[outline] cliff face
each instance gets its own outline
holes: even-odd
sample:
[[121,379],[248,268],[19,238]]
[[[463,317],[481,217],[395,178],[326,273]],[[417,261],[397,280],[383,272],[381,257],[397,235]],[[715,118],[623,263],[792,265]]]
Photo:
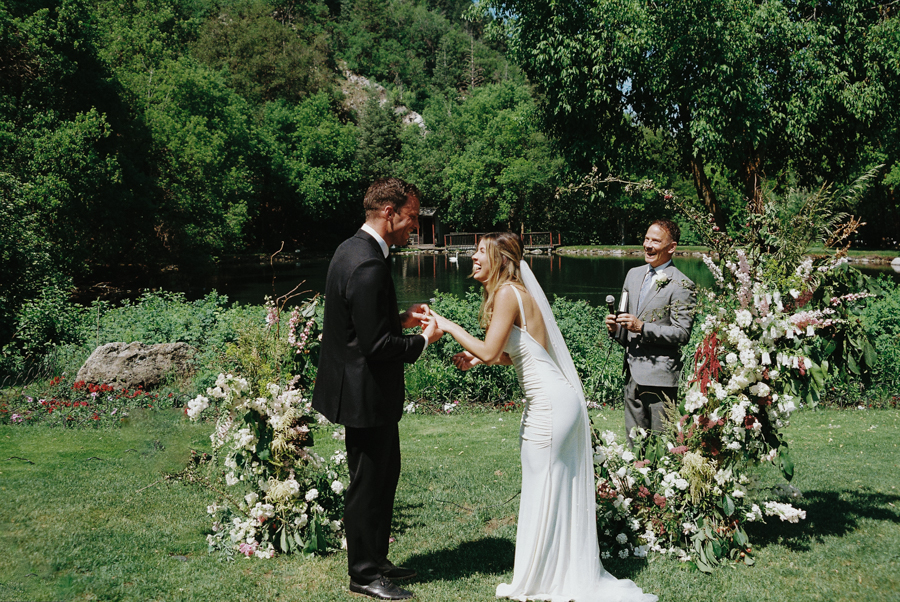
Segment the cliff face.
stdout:
[[[370,93],[374,91],[381,105],[388,103],[388,94],[386,89],[381,85],[372,81],[367,78],[354,73],[347,69],[345,64],[340,64],[344,79],[340,85],[345,98],[344,104],[347,109],[353,111],[358,111],[362,109]],[[426,129],[423,117],[419,114],[402,105],[394,107],[394,112],[401,116],[401,120],[404,125],[413,124],[417,125],[424,133]]]

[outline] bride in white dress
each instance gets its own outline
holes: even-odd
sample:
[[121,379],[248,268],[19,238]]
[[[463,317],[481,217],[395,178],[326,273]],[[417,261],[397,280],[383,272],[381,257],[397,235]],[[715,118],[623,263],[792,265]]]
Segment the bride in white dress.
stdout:
[[473,278],[485,287],[480,319],[487,332],[484,341],[475,338],[458,325],[431,311],[439,329],[452,335],[466,350],[454,356],[454,364],[464,371],[480,363],[514,365],[526,399],[520,432],[522,483],[512,584],[498,584],[496,596],[520,600],[623,602],[656,602],[657,596],[646,594],[632,581],[617,579],[605,571],[600,561],[596,527],[594,481],[588,416],[581,383],[543,292],[523,258],[523,248],[518,236],[510,232],[484,235],[473,258]]

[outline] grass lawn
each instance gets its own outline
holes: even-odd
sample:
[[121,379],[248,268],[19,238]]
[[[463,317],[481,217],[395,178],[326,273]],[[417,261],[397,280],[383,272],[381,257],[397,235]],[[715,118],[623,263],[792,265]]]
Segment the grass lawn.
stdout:
[[[0,535],[4,552],[0,558],[0,600],[238,600],[333,601],[350,599],[344,553],[309,560],[296,557],[228,562],[206,553],[207,505],[214,500],[203,489],[177,484],[154,484],[163,472],[179,470],[187,461],[190,448],[208,449],[210,424],[192,425],[175,413],[156,413],[133,417],[131,423],[116,430],[70,430],[42,427],[0,427]],[[630,578],[665,602],[841,601],[895,601],[900,599],[900,410],[798,412],[789,433],[797,474],[794,483],[806,496],[798,505],[807,511],[807,521],[754,526],[750,534],[757,560],[755,567],[735,566],[705,576],[672,559],[620,560],[606,565],[617,576]],[[421,576],[409,585],[421,601],[491,601],[496,584],[511,577],[520,473],[518,463],[518,414],[473,413],[445,416],[406,416],[401,423],[404,463],[395,515],[393,561],[416,568]],[[597,426],[624,432],[621,413],[613,410],[594,415]],[[316,449],[323,455],[340,444],[321,431]],[[761,485],[777,484],[775,470],[768,467],[758,472]]]

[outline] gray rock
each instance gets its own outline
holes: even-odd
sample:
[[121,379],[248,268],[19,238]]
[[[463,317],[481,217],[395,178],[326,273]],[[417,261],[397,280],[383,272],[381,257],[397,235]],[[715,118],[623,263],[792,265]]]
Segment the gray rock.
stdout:
[[195,349],[185,343],[172,343],[149,345],[137,342],[130,343],[116,342],[103,345],[95,350],[78,372],[75,381],[84,381],[89,383],[114,385],[131,389],[141,386],[146,390],[159,386],[167,375],[173,374],[178,378],[188,375],[191,371],[191,360],[195,353]]

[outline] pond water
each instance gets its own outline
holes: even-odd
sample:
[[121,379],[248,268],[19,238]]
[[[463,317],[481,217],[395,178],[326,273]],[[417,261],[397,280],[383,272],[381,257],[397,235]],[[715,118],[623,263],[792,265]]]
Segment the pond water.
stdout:
[[[285,294],[302,282],[301,290],[323,292],[329,258],[302,260],[292,265],[277,265],[273,268],[267,264],[218,267],[214,272],[173,274],[168,282],[161,283],[168,290],[184,291],[189,299],[198,299],[214,289],[240,303],[261,304],[266,295],[278,296]],[[612,294],[618,299],[628,269],[644,264],[642,256],[598,256],[588,257],[529,255],[527,261],[550,299],[560,295],[573,300],[584,300],[595,306],[604,305],[606,295]],[[410,254],[395,254],[392,258],[393,273],[401,309],[415,302],[427,302],[437,291],[462,295],[477,282],[468,277],[472,268],[471,257],[460,255],[455,263],[446,255]],[[674,264],[700,287],[712,287],[713,277],[699,257],[675,257]],[[884,269],[866,268],[862,270],[870,275],[885,273],[900,281],[900,275],[886,265]]]

